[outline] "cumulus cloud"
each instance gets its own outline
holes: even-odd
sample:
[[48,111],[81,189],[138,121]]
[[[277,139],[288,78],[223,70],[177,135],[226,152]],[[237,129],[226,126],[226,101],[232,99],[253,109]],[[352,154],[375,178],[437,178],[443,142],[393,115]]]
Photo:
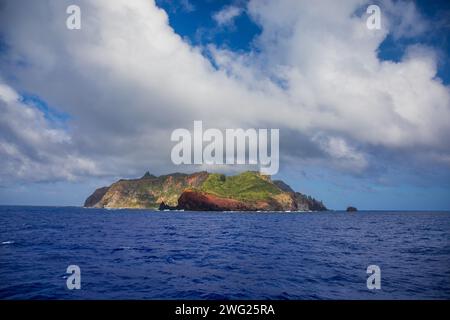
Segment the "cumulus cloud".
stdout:
[[2,116],[0,120],[0,158],[2,159],[0,169],[0,183],[6,183],[8,179],[27,181],[57,180],[58,179],[73,180],[82,175],[96,175],[97,171],[95,163],[84,157],[77,154],[76,150],[72,149],[73,145],[69,134],[63,130],[52,128],[41,111],[23,103],[20,96],[13,89],[7,85],[0,83],[0,112]]
[[347,141],[341,138],[337,137],[321,136],[320,133],[313,137],[313,141],[317,143],[320,148],[326,153],[338,168],[341,167],[347,170],[353,171],[357,173],[362,171],[367,168],[368,162],[367,157],[362,153],[357,150],[353,147],[349,145]]
[[393,35],[394,39],[415,37],[420,35],[427,31],[430,27],[429,23],[425,20],[417,10],[414,2],[408,1],[394,1],[391,0],[383,2],[383,14],[388,18],[385,22]]
[[[0,29],[7,48],[0,56],[0,67],[8,85],[3,85],[2,108],[8,111],[2,123],[1,133],[14,131],[16,139],[2,140],[2,160],[10,169],[0,173],[4,179],[15,180],[14,171],[23,178],[39,169],[45,179],[62,179],[83,175],[135,175],[149,168],[157,173],[177,170],[170,162],[170,133],[177,128],[191,128],[194,120],[203,120],[205,127],[228,128],[280,128],[283,156],[296,159],[298,163],[312,155],[321,159],[330,159],[329,163],[340,170],[363,172],[377,164],[377,158],[369,154],[374,148],[393,153],[415,156],[423,151],[435,155],[427,160],[445,163],[450,155],[449,133],[450,91],[436,76],[436,58],[433,50],[419,45],[411,46],[399,63],[378,59],[377,50],[387,35],[396,33],[396,37],[418,35],[426,26],[412,3],[385,1],[380,4],[385,22],[380,30],[366,29],[366,15],[357,13],[369,2],[360,0],[344,1],[319,1],[312,6],[309,1],[250,1],[245,11],[263,30],[255,40],[255,51],[236,53],[211,44],[205,48],[193,47],[175,33],[169,24],[167,14],[151,1],[75,1],[82,8],[82,30],[65,29],[66,7],[74,1],[5,1],[0,13]],[[51,129],[37,110],[31,111],[39,121],[29,121],[20,110],[33,110],[11,94],[15,91],[36,93],[50,104],[71,115],[67,130]],[[214,16],[218,24],[227,24],[242,12],[237,7],[227,7]],[[39,152],[39,156],[23,155],[26,148]],[[403,9],[408,11],[406,15],[391,14]],[[33,137],[19,137],[27,132]],[[203,51],[208,51],[210,58],[204,56]],[[13,130],[8,123],[17,123]]]
[[219,11],[215,13],[214,12],[213,18],[219,26],[222,26],[229,25],[233,24],[234,20],[242,14],[243,10],[242,8],[235,6],[231,5],[225,7]]

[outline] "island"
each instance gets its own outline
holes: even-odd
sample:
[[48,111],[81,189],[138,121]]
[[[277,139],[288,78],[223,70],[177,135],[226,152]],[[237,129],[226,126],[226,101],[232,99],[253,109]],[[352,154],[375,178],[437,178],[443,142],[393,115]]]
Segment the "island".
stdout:
[[163,210],[216,211],[324,211],[328,210],[322,202],[294,190],[281,180],[272,180],[270,176],[263,175],[258,172],[248,171],[232,176],[203,171],[190,174],[179,173],[157,176],[153,175],[148,172],[139,179],[122,179],[107,187],[103,187],[96,190],[86,199],[84,206],[98,208],[133,208]]

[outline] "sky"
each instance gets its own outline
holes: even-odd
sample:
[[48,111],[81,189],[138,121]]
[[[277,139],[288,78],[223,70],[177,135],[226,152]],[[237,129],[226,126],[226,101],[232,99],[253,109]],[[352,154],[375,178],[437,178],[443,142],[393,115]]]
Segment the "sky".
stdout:
[[[208,128],[278,128],[280,132],[280,171],[272,179],[282,179],[298,191],[314,196],[333,209],[342,209],[350,205],[369,210],[450,210],[450,5],[448,1],[331,1],[256,0],[244,1],[143,0],[49,1],[0,0],[0,204],[33,205],[80,205],[95,188],[110,184],[118,179],[140,177],[147,171],[157,174],[205,170],[233,174],[250,168],[239,166],[174,165],[170,158],[172,131],[178,128],[193,129],[193,120],[201,120]],[[71,30],[66,27],[66,8],[73,3],[81,8],[81,30]],[[366,8],[373,4],[380,7],[381,29],[368,29]]]

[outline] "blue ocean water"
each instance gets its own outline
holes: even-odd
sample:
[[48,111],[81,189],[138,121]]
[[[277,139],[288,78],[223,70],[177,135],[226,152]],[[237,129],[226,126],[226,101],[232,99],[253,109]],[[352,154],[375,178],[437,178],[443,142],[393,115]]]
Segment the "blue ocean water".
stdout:
[[[155,212],[144,210],[110,210],[69,207],[11,207],[1,206],[0,211],[0,299],[450,299],[450,212],[360,212],[353,214],[342,212],[310,213],[228,213],[206,212]],[[66,267],[75,264],[81,268],[81,290],[66,289]],[[381,290],[367,290],[366,267],[375,264],[381,268]]]

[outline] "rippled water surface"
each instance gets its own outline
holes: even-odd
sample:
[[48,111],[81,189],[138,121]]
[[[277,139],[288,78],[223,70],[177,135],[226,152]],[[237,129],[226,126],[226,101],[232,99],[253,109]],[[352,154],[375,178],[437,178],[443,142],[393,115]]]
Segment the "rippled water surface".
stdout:
[[[450,299],[450,212],[360,212],[353,214],[342,212],[316,213],[225,213],[191,212],[155,212],[143,210],[110,210],[67,207],[0,207],[0,298],[5,299],[304,299]],[[373,264],[381,268],[381,290],[369,291],[366,286],[366,267]],[[66,268],[73,263],[81,268],[81,290],[66,289]]]

